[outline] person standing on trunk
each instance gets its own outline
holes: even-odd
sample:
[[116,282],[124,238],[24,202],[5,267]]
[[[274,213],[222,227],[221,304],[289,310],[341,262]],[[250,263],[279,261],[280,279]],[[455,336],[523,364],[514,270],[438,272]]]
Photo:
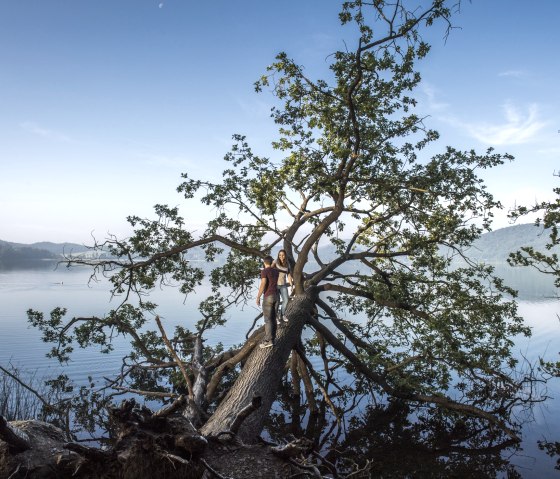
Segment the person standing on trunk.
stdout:
[[290,266],[287,258],[286,251],[282,249],[278,253],[277,258],[271,266],[279,270],[278,289],[281,301],[279,311],[280,311],[279,320],[282,321],[287,322],[285,314],[287,305],[289,301],[289,292],[288,288],[292,286],[292,279]]
[[274,346],[277,326],[276,319],[276,312],[278,307],[279,299],[277,284],[279,276],[279,270],[272,267],[273,259],[271,256],[266,256],[263,261],[264,268],[261,272],[261,279],[256,300],[257,305],[260,306],[261,302],[261,297],[264,293],[264,297],[262,306],[265,325],[265,339],[260,345],[261,348],[266,348]]

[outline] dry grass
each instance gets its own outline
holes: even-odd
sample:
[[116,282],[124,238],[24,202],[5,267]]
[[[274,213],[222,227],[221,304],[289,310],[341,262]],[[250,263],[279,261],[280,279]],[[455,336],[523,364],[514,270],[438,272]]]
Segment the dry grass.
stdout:
[[36,377],[36,372],[32,373],[24,372],[10,364],[5,371],[0,368],[0,413],[7,421],[29,419],[37,419],[44,420],[43,404],[36,395],[21,384],[23,383],[39,393],[46,393],[47,389],[42,379]]

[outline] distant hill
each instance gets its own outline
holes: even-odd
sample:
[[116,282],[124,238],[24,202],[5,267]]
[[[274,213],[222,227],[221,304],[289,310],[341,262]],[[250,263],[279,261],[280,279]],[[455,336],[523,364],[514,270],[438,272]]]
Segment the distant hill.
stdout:
[[30,268],[47,267],[52,265],[61,259],[63,254],[81,253],[89,250],[84,246],[72,243],[62,243],[58,244],[47,242],[42,242],[30,244],[13,243],[0,240],[0,269]]
[[20,267],[27,267],[35,265],[44,264],[56,261],[59,257],[55,254],[46,250],[23,245],[14,245],[8,242],[0,241],[0,268],[9,269]]
[[39,242],[27,245],[32,248],[42,249],[58,255],[68,254],[72,254],[85,252],[90,250],[86,246],[74,243],[66,243]]
[[[468,258],[474,262],[491,264],[496,265],[507,264],[507,260],[510,254],[525,246],[530,246],[539,251],[546,252],[546,245],[549,240],[550,231],[532,224],[521,224],[514,225],[483,234],[471,247],[463,251]],[[327,262],[333,259],[337,256],[334,246],[327,244],[319,248],[320,256],[323,261]],[[445,256],[452,253],[447,247],[440,247],[440,253]],[[356,270],[356,264],[346,266],[351,270]],[[462,264],[462,260],[455,256],[456,262]],[[315,263],[313,257],[309,256],[310,263]],[[552,250],[560,254],[560,248],[557,250]],[[404,263],[409,259],[403,259]]]
[[520,224],[504,228],[499,229],[482,235],[466,253],[468,257],[476,261],[492,263],[501,263],[506,261],[510,253],[516,251],[525,246],[530,246],[539,251],[546,251],[546,245],[548,241],[550,232],[542,227],[538,227],[533,224]]
[[[546,251],[545,246],[548,240],[549,232],[532,224],[520,224],[500,229],[484,234],[466,252],[467,256],[475,261],[491,263],[505,263],[510,253],[518,250],[523,246],[531,246],[540,251]],[[0,268],[35,267],[42,264],[49,265],[61,259],[63,254],[70,255],[78,255],[91,251],[85,246],[73,243],[63,243],[41,242],[29,244],[12,243],[0,240]],[[334,249],[330,251],[333,247],[329,245],[324,247],[323,255],[325,259],[334,255]],[[204,261],[202,252],[193,252],[189,253],[193,261]],[[221,260],[225,260],[225,256]]]

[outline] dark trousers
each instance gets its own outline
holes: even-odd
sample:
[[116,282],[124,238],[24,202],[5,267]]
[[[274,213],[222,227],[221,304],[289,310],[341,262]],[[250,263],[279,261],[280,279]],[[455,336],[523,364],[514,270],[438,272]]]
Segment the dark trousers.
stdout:
[[275,339],[277,326],[276,317],[276,312],[278,307],[279,299],[278,294],[273,294],[264,297],[263,304],[263,313],[265,324],[265,340],[273,342]]

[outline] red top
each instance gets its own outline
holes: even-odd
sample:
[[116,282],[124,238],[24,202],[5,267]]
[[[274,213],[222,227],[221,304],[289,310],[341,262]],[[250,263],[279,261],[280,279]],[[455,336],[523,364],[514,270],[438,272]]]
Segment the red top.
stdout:
[[264,293],[264,298],[270,295],[277,294],[277,285],[279,274],[279,272],[276,268],[268,267],[261,270],[261,278],[267,278],[267,284]]

